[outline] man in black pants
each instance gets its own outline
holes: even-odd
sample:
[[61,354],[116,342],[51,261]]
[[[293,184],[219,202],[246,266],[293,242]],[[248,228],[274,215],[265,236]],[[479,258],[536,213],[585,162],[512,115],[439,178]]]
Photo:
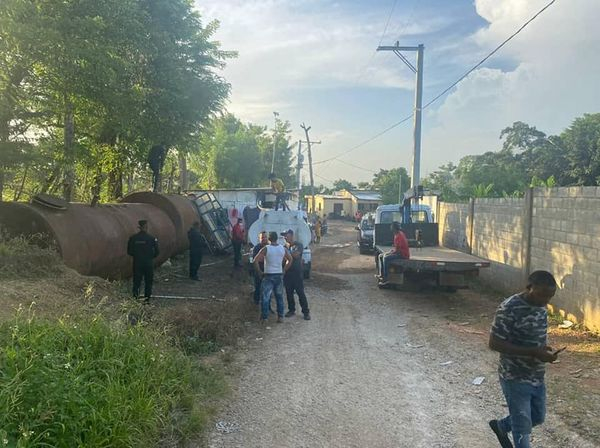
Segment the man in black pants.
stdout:
[[189,277],[193,280],[199,280],[198,275],[198,270],[201,264],[202,260],[204,241],[203,235],[200,230],[200,222],[194,222],[191,228],[188,232],[188,236],[190,252],[189,257]]
[[138,222],[139,228],[139,232],[129,238],[127,250],[128,255],[133,257],[133,295],[136,300],[139,296],[140,287],[143,278],[145,288],[144,292],[145,302],[148,303],[152,294],[153,276],[153,260],[159,253],[158,242],[156,238],[147,232],[147,220],[141,220]]
[[284,277],[284,283],[286,291],[288,306],[288,311],[285,316],[290,317],[294,316],[296,308],[294,292],[298,294],[300,306],[305,320],[310,320],[311,318],[307,300],[304,290],[303,279],[303,265],[302,254],[304,249],[302,244],[294,240],[294,233],[292,228],[281,234],[285,237],[287,243],[287,247],[292,257],[293,261],[291,268],[287,272]]

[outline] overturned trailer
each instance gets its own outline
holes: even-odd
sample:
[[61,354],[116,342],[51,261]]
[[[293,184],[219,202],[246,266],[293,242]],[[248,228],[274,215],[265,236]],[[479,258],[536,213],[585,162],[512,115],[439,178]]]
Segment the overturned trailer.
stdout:
[[159,265],[170,257],[182,252],[188,248],[186,232],[198,218],[194,205],[185,197],[174,195],[163,195],[152,193],[131,194],[122,203],[91,206],[86,204],[70,203],[45,195],[38,196],[30,203],[0,202],[0,228],[12,235],[42,235],[44,238],[36,238],[43,244],[52,245],[57,248],[66,265],[85,275],[92,275],[110,279],[128,278],[132,273],[132,262],[126,251],[128,238],[137,231],[138,220],[147,220],[149,224],[149,232],[159,240],[160,253],[154,264]]

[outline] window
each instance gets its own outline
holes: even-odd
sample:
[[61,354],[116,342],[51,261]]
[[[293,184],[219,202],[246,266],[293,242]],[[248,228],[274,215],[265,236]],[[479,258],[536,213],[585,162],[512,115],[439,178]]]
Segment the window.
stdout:
[[390,224],[395,221],[398,222],[402,222],[402,213],[399,211],[382,211],[380,217],[380,223],[385,224]]
[[411,214],[411,219],[413,223],[425,223],[429,222],[428,217],[426,211],[412,211]]

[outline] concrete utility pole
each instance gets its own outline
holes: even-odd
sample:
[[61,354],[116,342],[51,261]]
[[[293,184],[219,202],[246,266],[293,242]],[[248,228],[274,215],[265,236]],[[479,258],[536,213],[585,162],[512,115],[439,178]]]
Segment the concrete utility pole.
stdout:
[[[420,184],[420,163],[421,141],[422,102],[423,90],[423,67],[424,47],[423,43],[417,46],[400,46],[398,41],[395,46],[379,46],[376,51],[392,51],[416,74],[416,84],[414,114],[414,131],[413,135],[414,143],[411,182],[411,186],[416,194],[416,189]],[[416,68],[401,52],[404,51],[416,51],[417,55]]]
[[[299,140],[298,144],[297,163],[297,181],[298,193],[300,196],[300,192],[302,187],[301,174],[301,170],[303,166],[303,157],[301,149],[302,144],[302,140]],[[300,200],[299,202],[299,208],[300,206]]]
[[305,130],[306,140],[308,147],[309,171],[310,178],[311,192],[311,209],[314,214],[315,211],[315,197],[314,184],[313,169],[312,162],[311,143],[308,132],[312,127],[306,127],[304,123],[300,127]]
[[273,142],[273,149],[272,160],[271,173],[275,172],[274,171],[275,157],[276,148],[277,136],[277,123],[279,115],[279,113],[277,112],[273,112],[273,113],[275,120],[275,124]]
[[[304,143],[308,145],[310,143],[311,147],[316,144],[320,144],[323,142],[319,141],[308,141],[299,140],[298,157],[297,155],[298,163],[298,190],[300,191],[302,188],[301,173],[301,169],[303,166],[304,156],[302,155],[301,148],[301,144]],[[312,167],[312,157],[311,159],[311,169]],[[301,206],[299,202],[299,209],[300,207]]]

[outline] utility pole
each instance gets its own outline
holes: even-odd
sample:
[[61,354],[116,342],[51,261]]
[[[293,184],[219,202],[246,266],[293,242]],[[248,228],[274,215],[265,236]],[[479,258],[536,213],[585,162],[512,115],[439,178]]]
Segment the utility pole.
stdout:
[[[423,86],[423,69],[424,45],[420,44],[417,46],[400,46],[398,41],[395,46],[379,46],[376,51],[392,51],[415,73],[416,77],[415,103],[414,106],[414,128],[413,137],[414,143],[411,184],[414,194],[417,194],[417,188],[420,184],[420,163],[421,141],[422,106]],[[402,53],[402,51],[416,51],[417,55],[416,68]]]
[[[303,165],[303,157],[301,149],[302,145],[302,140],[299,140],[298,144],[297,163],[297,180],[298,194],[300,198],[300,196],[302,187],[301,172]],[[298,206],[300,210],[300,201],[298,201]]]
[[315,211],[315,199],[314,182],[313,171],[312,160],[311,143],[308,132],[312,127],[306,127],[304,123],[300,127],[305,130],[306,140],[308,147],[309,171],[310,178],[311,192],[311,208],[313,214]]
[[273,149],[272,160],[271,171],[269,172],[273,173],[274,171],[275,157],[276,148],[277,136],[277,123],[279,115],[279,113],[274,111],[273,113],[275,120],[275,124],[273,142]]

